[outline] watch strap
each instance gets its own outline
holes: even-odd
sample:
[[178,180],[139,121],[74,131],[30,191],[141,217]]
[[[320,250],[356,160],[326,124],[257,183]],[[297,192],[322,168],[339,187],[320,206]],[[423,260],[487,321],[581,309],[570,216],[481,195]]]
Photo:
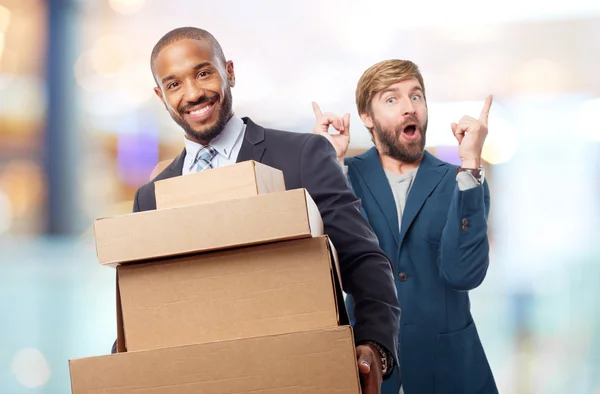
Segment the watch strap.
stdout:
[[483,167],[477,168],[476,169],[459,167],[455,170],[457,175],[461,172],[465,172],[470,173],[481,185],[483,182],[483,174],[484,172]]

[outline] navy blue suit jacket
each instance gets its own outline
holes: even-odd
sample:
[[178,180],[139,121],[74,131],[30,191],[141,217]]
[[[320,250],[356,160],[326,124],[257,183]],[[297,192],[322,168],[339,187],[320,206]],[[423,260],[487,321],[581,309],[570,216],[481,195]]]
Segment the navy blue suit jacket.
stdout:
[[[481,284],[487,272],[489,260],[489,246],[487,234],[487,222],[490,206],[488,183],[465,191],[459,191],[456,179],[456,166],[443,162],[426,152],[415,178],[407,199],[400,227],[393,194],[379,159],[378,151],[373,148],[362,154],[346,159],[349,180],[355,193],[362,201],[362,211],[377,235],[381,247],[393,263],[398,298],[402,311],[399,335],[400,368],[394,377],[383,383],[382,394],[397,394],[401,382],[406,394],[450,393],[463,394],[497,393],[496,385],[471,315],[468,291]],[[347,296],[347,306],[352,318],[353,297]]]

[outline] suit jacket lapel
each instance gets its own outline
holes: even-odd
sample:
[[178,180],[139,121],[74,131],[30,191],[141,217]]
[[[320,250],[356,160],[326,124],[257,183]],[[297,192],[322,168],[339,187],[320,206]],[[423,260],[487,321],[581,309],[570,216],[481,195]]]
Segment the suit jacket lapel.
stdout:
[[256,124],[248,118],[244,116],[243,120],[246,125],[245,135],[236,162],[240,162],[252,160],[260,162],[265,152],[265,148],[262,143],[265,137],[265,132],[264,128]]
[[388,224],[396,242],[399,244],[399,230],[398,215],[396,205],[392,191],[387,178],[382,167],[377,150],[373,147],[360,156],[361,161],[357,166],[360,174],[377,203],[387,219]]
[[424,157],[420,165],[408,196],[402,218],[402,222],[399,243],[401,246],[405,236],[413,221],[427,199],[442,179],[449,169],[443,165],[445,164],[425,150]]
[[182,152],[172,161],[166,169],[162,171],[162,173],[157,176],[155,180],[159,180],[171,178],[181,176],[183,172],[183,166],[186,154],[186,149],[184,148]]

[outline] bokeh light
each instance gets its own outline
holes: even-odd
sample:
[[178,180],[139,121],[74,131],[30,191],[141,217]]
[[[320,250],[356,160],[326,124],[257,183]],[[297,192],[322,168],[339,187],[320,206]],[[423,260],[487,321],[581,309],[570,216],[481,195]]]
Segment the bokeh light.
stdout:
[[109,3],[112,9],[118,13],[124,15],[129,15],[133,14],[137,12],[144,6],[145,0],[109,0]]

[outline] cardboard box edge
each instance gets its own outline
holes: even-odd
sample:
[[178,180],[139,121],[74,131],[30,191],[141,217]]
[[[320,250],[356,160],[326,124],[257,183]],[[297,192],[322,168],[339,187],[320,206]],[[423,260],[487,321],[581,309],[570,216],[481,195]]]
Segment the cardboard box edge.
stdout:
[[125,333],[124,326],[124,322],[122,310],[119,281],[119,270],[117,266],[116,273],[116,302],[117,324],[117,353],[127,352]]
[[341,326],[350,325],[349,315],[345,303],[342,283],[339,271],[339,265],[337,264],[336,251],[334,246],[329,236],[325,235],[326,239],[326,247],[329,253],[330,273],[334,294],[334,300],[336,309],[338,325]]
[[302,189],[304,192],[305,203],[306,207],[306,212],[308,223],[310,233],[312,237],[320,236],[325,234],[324,229],[324,225],[323,220],[318,207],[316,203],[315,203],[307,189],[303,188]]

